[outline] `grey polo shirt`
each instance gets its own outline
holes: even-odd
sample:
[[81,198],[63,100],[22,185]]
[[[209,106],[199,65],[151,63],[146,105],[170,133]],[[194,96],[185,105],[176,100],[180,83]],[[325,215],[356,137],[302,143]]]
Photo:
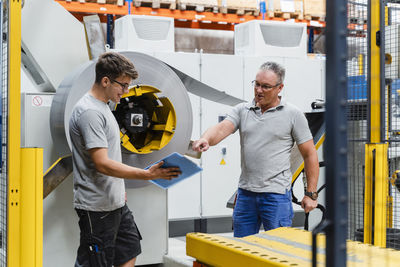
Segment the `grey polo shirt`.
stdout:
[[121,153],[119,131],[119,127],[116,120],[107,104],[99,100],[88,94],[86,94],[78,101],[73,110],[69,123],[69,132],[71,140],[73,164],[74,188],[74,207],[80,209],[94,211],[112,211],[125,205],[125,189],[124,180],[119,178],[108,176],[97,171],[88,151],[93,148],[107,148],[108,157],[116,161],[121,162]]
[[260,192],[285,193],[286,189],[290,189],[292,175],[290,169],[290,154],[294,143],[301,144],[312,139],[312,137],[307,120],[304,115],[298,108],[282,99],[279,105],[262,113],[260,109],[255,107],[254,103],[242,103],[237,105],[227,115],[226,119],[232,122],[235,127],[235,131],[239,129],[241,148],[241,168],[242,170],[239,181],[239,188],[255,192]]

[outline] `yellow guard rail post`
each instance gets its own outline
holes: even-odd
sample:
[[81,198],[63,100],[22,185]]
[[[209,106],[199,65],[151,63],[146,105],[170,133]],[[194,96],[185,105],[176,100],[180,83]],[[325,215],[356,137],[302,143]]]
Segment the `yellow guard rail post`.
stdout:
[[9,51],[8,64],[8,112],[7,139],[8,137],[7,166],[8,189],[7,228],[7,263],[8,267],[17,267],[21,266],[20,259],[20,248],[21,244],[20,231],[21,224],[20,215],[20,196],[21,192],[20,187],[20,124],[21,119],[20,98],[20,79],[21,57],[21,2],[17,0],[9,0],[9,29],[8,33],[9,39],[8,47]]
[[21,133],[21,102],[20,98],[21,92],[20,79],[21,57],[21,4],[20,0],[9,0],[9,18],[8,23],[9,27],[8,32],[9,39],[8,46],[8,95],[7,154],[7,169],[8,187],[7,194],[8,198],[7,209],[7,267],[23,267],[27,266],[38,267],[42,266],[43,236],[43,192],[43,156],[42,149],[36,148],[27,148],[21,149],[20,139]]
[[371,46],[370,55],[370,109],[369,116],[370,124],[370,143],[366,144],[365,149],[365,188],[364,211],[364,243],[372,243],[377,246],[386,247],[387,208],[386,202],[388,195],[388,164],[387,157],[388,145],[382,142],[381,129],[382,125],[381,114],[381,81],[381,64],[381,53],[379,45],[381,40],[377,40],[379,37],[381,13],[381,6],[379,0],[371,0],[371,9],[370,48]]

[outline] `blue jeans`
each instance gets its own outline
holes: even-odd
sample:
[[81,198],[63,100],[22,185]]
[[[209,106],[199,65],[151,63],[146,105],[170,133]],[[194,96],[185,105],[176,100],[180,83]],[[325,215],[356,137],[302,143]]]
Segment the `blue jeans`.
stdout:
[[242,237],[258,233],[262,222],[266,231],[280,227],[292,225],[293,211],[291,197],[291,191],[287,190],[285,194],[271,193],[257,193],[242,189],[239,188],[238,191],[236,203],[233,214],[233,219],[234,237]]

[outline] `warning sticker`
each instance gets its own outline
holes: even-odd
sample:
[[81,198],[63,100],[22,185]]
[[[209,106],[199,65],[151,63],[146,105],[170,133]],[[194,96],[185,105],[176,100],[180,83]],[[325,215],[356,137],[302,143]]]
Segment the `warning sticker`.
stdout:
[[48,95],[36,95],[32,96],[32,106],[37,107],[50,107],[52,102],[52,96]]

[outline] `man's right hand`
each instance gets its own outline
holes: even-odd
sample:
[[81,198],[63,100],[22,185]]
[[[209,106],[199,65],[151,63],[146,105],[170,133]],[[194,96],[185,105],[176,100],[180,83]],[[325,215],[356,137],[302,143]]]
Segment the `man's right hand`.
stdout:
[[209,144],[207,140],[203,138],[200,138],[200,139],[193,142],[192,147],[193,150],[199,152],[204,152],[208,150],[209,148]]
[[164,168],[161,166],[165,163],[162,161],[158,162],[160,163],[155,164],[148,169],[149,175],[149,180],[156,179],[163,179],[170,180],[177,177],[181,174],[179,167],[172,167]]

